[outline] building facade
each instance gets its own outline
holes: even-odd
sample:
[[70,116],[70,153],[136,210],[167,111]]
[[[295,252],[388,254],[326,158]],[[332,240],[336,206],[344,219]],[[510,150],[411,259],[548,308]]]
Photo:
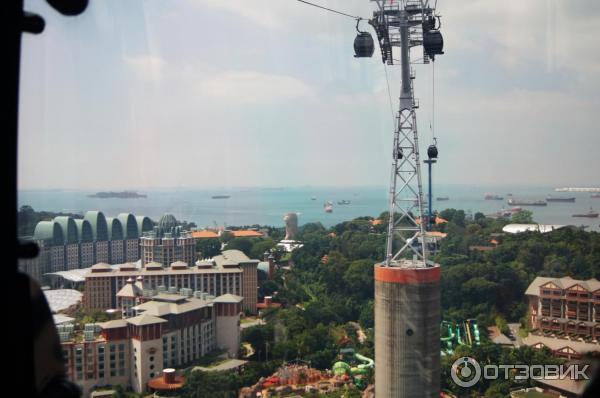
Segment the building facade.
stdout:
[[[83,331],[75,330],[74,325],[58,325],[68,378],[80,386],[86,398],[97,387],[120,385],[131,388],[138,393],[147,392],[147,382],[161,373],[164,368],[186,366],[216,348],[226,349],[232,357],[236,357],[239,346],[239,318],[242,297],[230,295],[214,298],[195,292],[191,294],[157,294],[135,308],[135,316],[106,322],[99,324],[88,324]],[[220,334],[228,338],[219,338]]]
[[140,239],[142,265],[154,262],[164,264],[169,264],[180,261],[190,264],[195,263],[195,240],[190,232],[184,231],[177,224],[175,217],[171,215],[164,215],[159,221],[158,226],[147,232]]
[[97,263],[119,264],[128,261],[137,261],[140,257],[140,238],[144,233],[153,229],[153,222],[147,217],[136,217],[131,214],[123,213],[115,218],[106,218],[102,212],[96,211],[88,211],[81,220],[65,216],[56,217],[50,221],[41,221],[36,226],[32,240],[37,243],[40,249],[38,257],[20,261],[20,269],[42,282],[44,274],[49,273],[88,267]]
[[526,291],[529,300],[530,318],[532,326],[540,331],[564,335],[565,334],[576,336],[596,341],[600,338],[600,281],[592,279],[586,281],[573,279],[569,277],[557,278],[537,277],[530,285]]
[[85,277],[85,282],[83,303],[87,309],[104,310],[118,307],[116,295],[127,284],[129,279],[136,280],[140,277],[147,294],[159,291],[178,291],[183,288],[203,292],[209,295],[216,296],[231,294],[244,297],[243,310],[256,314],[258,277],[257,272],[258,260],[252,260],[239,250],[226,250],[220,255],[209,261],[199,261],[190,266],[186,263],[179,261],[167,266],[157,263],[147,263],[143,268],[136,268],[135,264],[123,264],[116,269],[106,264],[97,264],[91,267]]

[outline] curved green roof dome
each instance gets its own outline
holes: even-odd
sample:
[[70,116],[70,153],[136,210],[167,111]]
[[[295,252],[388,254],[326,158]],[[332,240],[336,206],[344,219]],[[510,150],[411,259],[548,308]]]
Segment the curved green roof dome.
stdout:
[[34,232],[34,240],[42,240],[46,243],[52,245],[64,245],[64,238],[63,234],[62,229],[58,224],[53,221],[42,221],[37,223]]
[[78,233],[76,224],[72,217],[65,216],[59,216],[54,218],[54,220],[59,226],[62,230],[62,233],[66,244],[72,244],[78,242]]
[[143,216],[137,216],[135,217],[138,227],[138,234],[140,237],[144,235],[142,234],[147,231],[152,231],[154,226],[152,221],[151,221],[149,217]]
[[99,211],[89,211],[85,213],[84,219],[89,222],[92,229],[93,239],[97,241],[105,241],[109,240],[109,235],[107,222],[105,217],[103,213]]
[[[139,237],[138,232],[138,226],[135,218],[133,214],[127,213],[122,213],[117,216],[123,228],[124,238],[127,239],[136,239]],[[115,239],[113,236],[113,240]]]
[[75,219],[74,221],[77,227],[78,236],[78,240],[80,243],[87,242],[93,242],[93,234],[91,224],[87,220],[81,219]]
[[122,225],[119,219],[115,218],[107,218],[108,232],[108,236],[109,240],[122,240],[123,238],[123,230]]
[[171,214],[164,214],[160,219],[158,223],[158,227],[163,231],[169,232],[173,227],[174,229],[177,225],[177,221],[175,217]]

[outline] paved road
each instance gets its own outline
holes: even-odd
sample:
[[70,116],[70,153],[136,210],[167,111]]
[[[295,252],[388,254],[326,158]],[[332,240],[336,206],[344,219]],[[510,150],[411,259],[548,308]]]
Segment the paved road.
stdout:
[[245,329],[251,327],[265,324],[265,321],[261,320],[262,319],[257,319],[257,320],[250,322],[241,323],[240,326],[241,329]]
[[519,334],[520,328],[520,324],[516,323],[509,323],[508,326],[515,338],[514,342],[512,343],[517,347],[524,345],[521,337]]

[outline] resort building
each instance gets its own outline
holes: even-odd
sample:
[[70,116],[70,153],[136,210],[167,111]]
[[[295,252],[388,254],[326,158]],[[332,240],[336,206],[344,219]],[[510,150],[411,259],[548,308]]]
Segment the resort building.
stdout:
[[159,376],[164,369],[187,366],[215,348],[225,349],[231,358],[237,356],[240,339],[239,325],[242,297],[231,295],[216,297],[183,289],[182,294],[161,293],[145,298],[145,302],[134,307],[135,316],[119,319],[97,324],[86,324],[84,330],[76,330],[73,324],[57,324],[68,377],[82,388],[85,397],[89,396],[92,390],[99,387],[120,385],[131,388],[138,393],[147,392],[148,382]]
[[119,308],[117,301],[117,293],[127,284],[129,280],[141,282],[146,295],[159,291],[178,291],[183,288],[201,292],[215,296],[230,294],[244,297],[243,310],[252,314],[256,313],[258,279],[257,268],[259,261],[250,259],[242,252],[238,250],[226,250],[220,255],[216,256],[211,260],[198,261],[193,265],[180,261],[174,262],[167,266],[154,262],[139,268],[134,263],[128,263],[117,266],[99,263],[91,267],[85,275],[84,300],[84,306],[89,309],[105,310],[111,308]]
[[154,262],[164,264],[169,264],[180,261],[190,264],[195,263],[195,240],[190,232],[183,231],[181,227],[177,225],[177,221],[173,215],[164,215],[159,221],[158,225],[146,233],[140,238],[142,266]]
[[144,233],[153,229],[153,222],[147,217],[139,217],[126,213],[119,214],[116,218],[106,218],[102,212],[96,211],[88,211],[81,220],[65,216],[56,217],[50,221],[42,221],[37,224],[31,239],[38,244],[40,251],[37,258],[19,261],[21,270],[27,273],[39,281],[43,281],[45,274],[49,273],[88,267],[97,263],[119,264],[130,261],[137,261],[140,257],[140,238]]
[[539,349],[547,348],[552,351],[553,355],[570,360],[579,360],[589,353],[599,354],[600,346],[598,342],[600,335],[600,281],[595,279],[585,280],[576,280],[569,277],[558,278],[538,277],[529,286],[526,293],[529,299],[530,320],[534,329],[530,335],[523,339],[523,343],[531,347]]
[[530,314],[530,320],[533,327],[545,333],[551,333],[559,335],[569,335],[579,337],[596,342],[600,336],[600,281],[592,279],[586,281],[573,279],[569,277],[558,278],[542,277],[536,277],[525,292],[529,300]]

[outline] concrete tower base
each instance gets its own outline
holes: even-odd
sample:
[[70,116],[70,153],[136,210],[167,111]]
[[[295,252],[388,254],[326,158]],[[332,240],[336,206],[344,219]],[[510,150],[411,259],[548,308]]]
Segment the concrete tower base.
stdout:
[[386,398],[439,397],[440,385],[440,269],[438,264],[432,267],[419,267],[422,263],[406,260],[400,260],[390,268],[378,263],[375,267],[375,392],[377,397]]

